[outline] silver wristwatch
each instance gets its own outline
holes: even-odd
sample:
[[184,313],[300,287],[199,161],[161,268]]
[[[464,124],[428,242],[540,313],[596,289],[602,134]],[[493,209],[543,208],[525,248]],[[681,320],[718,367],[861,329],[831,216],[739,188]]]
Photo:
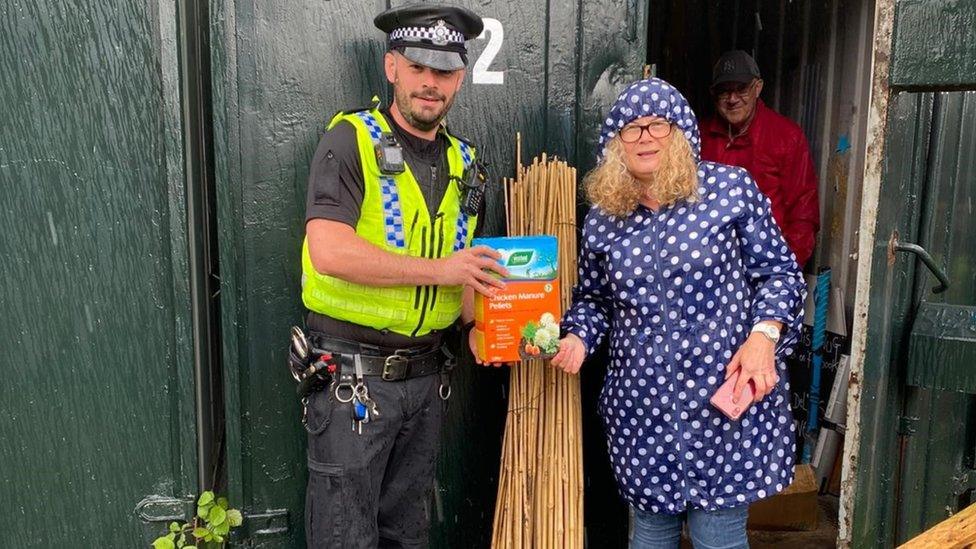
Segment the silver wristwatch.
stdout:
[[758,332],[769,338],[774,344],[778,343],[780,336],[780,330],[776,327],[768,323],[759,322],[751,330],[752,333]]

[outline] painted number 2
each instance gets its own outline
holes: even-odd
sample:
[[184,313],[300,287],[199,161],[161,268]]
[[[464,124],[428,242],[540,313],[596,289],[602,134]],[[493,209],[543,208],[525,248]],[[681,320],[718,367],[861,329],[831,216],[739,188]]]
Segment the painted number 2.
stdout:
[[473,84],[504,84],[504,71],[494,71],[488,70],[492,62],[500,50],[504,39],[504,31],[501,22],[495,19],[489,18],[483,18],[484,29],[477,39],[485,38],[486,33],[489,37],[488,43],[483,51],[473,66],[472,78]]

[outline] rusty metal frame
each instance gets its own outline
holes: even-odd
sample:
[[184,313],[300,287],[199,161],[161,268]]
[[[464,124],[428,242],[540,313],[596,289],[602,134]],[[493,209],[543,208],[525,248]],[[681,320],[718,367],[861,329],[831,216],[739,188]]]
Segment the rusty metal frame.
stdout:
[[848,396],[848,422],[844,447],[839,518],[838,547],[846,548],[851,546],[853,510],[855,501],[859,446],[861,442],[859,420],[861,409],[861,378],[866,354],[867,326],[872,268],[885,145],[885,130],[888,113],[890,92],[889,79],[895,6],[894,0],[876,0],[875,9],[873,57],[871,69],[872,80],[863,181],[858,248],[857,295],[855,302],[852,336],[850,386]]

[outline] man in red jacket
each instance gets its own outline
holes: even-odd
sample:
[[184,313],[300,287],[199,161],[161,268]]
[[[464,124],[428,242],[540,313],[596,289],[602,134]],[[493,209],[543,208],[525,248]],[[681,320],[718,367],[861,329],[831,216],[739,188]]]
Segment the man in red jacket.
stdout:
[[771,200],[773,217],[779,225],[800,266],[804,266],[812,254],[819,225],[819,211],[816,176],[807,140],[799,126],[766,106],[760,98],[763,84],[756,61],[744,51],[737,50],[724,53],[714,66],[711,90],[715,105],[716,116],[701,123],[703,159],[746,168],[755,179],[760,189]]

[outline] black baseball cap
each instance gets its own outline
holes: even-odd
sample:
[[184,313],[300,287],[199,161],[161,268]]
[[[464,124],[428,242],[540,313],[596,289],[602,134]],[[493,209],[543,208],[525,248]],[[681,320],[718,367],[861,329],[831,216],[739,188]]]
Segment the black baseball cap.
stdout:
[[729,82],[742,83],[749,83],[756,79],[761,78],[760,72],[757,63],[747,52],[740,50],[732,50],[724,53],[722,55],[714,65],[711,89],[715,88],[721,84]]
[[388,49],[398,51],[410,60],[433,69],[452,71],[464,68],[467,63],[466,41],[475,38],[480,35],[483,29],[483,20],[473,12],[465,8],[443,4],[416,3],[387,10],[374,18],[374,25],[388,34]]

